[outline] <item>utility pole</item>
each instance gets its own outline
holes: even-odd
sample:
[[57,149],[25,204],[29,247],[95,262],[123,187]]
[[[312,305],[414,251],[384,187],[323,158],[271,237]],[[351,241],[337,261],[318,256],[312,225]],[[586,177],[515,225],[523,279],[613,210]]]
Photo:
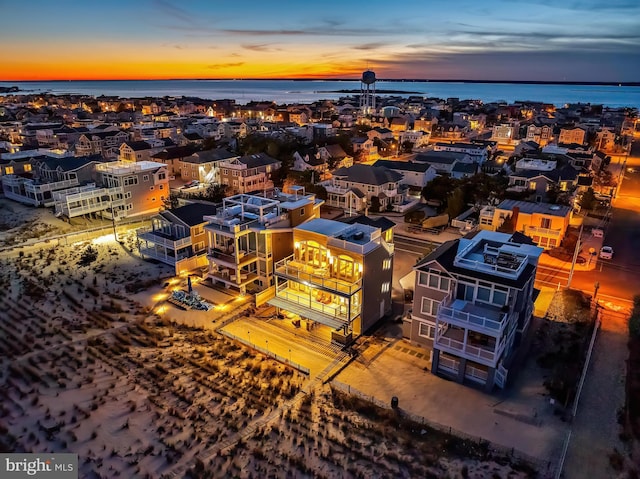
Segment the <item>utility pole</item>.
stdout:
[[576,243],[570,271],[568,280],[567,285],[567,289],[570,288],[571,283],[573,276],[574,271],[576,262],[580,248],[581,244],[581,238],[583,230],[583,223],[580,228],[578,239]]

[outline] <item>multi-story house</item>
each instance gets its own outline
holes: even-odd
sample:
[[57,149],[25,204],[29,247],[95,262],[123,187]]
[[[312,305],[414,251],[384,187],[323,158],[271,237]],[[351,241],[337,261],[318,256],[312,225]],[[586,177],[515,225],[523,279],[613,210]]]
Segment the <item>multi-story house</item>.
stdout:
[[117,219],[146,214],[154,214],[164,207],[163,200],[169,196],[169,183],[167,168],[163,163],[145,161],[136,163],[120,162],[109,162],[96,165],[97,184],[90,184],[54,193],[56,215],[63,215],[70,218],[91,213],[100,213],[103,217]]
[[493,126],[491,140],[499,143],[500,144],[511,144],[519,138],[519,122],[515,120],[511,120],[510,122],[497,124]]
[[413,161],[431,165],[439,175],[451,175],[456,164],[461,163],[473,163],[471,157],[466,153],[446,151],[435,151],[431,150],[417,154]]
[[150,160],[151,161],[164,163],[168,168],[168,173],[174,177],[181,174],[181,166],[184,159],[194,154],[198,150],[194,147],[190,146],[175,146],[173,147],[165,148],[158,152],[151,155]]
[[439,142],[434,145],[434,151],[439,151],[463,153],[469,156],[471,160],[481,165],[488,159],[489,153],[489,149],[487,146],[470,143],[453,142],[451,143]]
[[31,172],[34,178],[28,178],[10,174],[2,177],[2,185],[5,196],[13,200],[35,206],[52,206],[55,202],[55,193],[95,181],[96,172],[96,165],[103,161],[100,155],[82,157],[62,157],[58,158],[45,156],[31,157]]
[[119,152],[119,147],[125,142],[129,140],[129,134],[118,130],[114,131],[105,131],[89,132],[81,135],[75,146],[77,156],[87,156],[97,154],[101,155],[107,159],[111,159],[116,158]]
[[532,141],[536,143],[542,147],[544,146],[553,140],[553,128],[551,125],[540,123],[535,122],[524,126],[525,132],[524,131],[523,141]]
[[246,136],[248,132],[248,128],[246,122],[231,120],[233,121],[224,121],[219,124],[218,129],[218,137],[221,138],[231,139],[232,138],[242,138]]
[[577,127],[572,128],[561,128],[558,140],[558,144],[576,144],[580,145],[584,144],[586,135],[585,129]]
[[392,227],[383,232],[381,228],[362,223],[347,224],[343,222],[318,218],[295,227],[293,231],[294,250],[292,254],[275,263],[275,296],[269,300],[270,304],[308,320],[332,328],[332,340],[342,344],[349,344],[355,335],[359,335],[368,330],[380,319],[391,310],[391,286],[393,267],[393,242]]
[[394,171],[402,175],[402,179],[398,182],[402,185],[410,186],[421,189],[429,182],[438,176],[436,171],[429,163],[385,160],[378,160],[372,165],[378,167],[384,167]]
[[377,196],[382,210],[402,203],[404,199],[404,191],[399,188],[402,174],[383,167],[360,164],[356,164],[348,168],[340,168],[333,172],[333,176],[330,180],[320,183],[327,189],[327,204],[334,207],[342,208],[351,212],[359,212],[370,206],[372,197]]
[[191,203],[174,209],[161,212],[151,220],[151,227],[137,230],[138,245],[143,258],[152,258],[175,267],[176,275],[199,268],[208,267],[209,236],[204,228],[207,223],[205,216],[216,215],[216,206],[204,203]]
[[304,150],[295,151],[293,155],[293,164],[291,168],[292,171],[306,171],[311,170],[318,176],[314,177],[321,180],[326,178],[328,175],[329,166],[325,159],[321,158],[320,156],[314,148],[309,148]]
[[186,156],[179,160],[179,170],[181,178],[186,181],[191,181],[196,180],[202,183],[221,183],[220,166],[223,162],[238,158],[238,155],[232,153],[224,148],[215,148],[217,149],[193,152],[190,156]]
[[[541,248],[548,249],[560,246],[569,226],[572,215],[572,208],[568,206],[544,203],[537,203],[513,200],[505,200],[496,206],[486,206],[479,213],[479,224],[481,229],[495,231],[499,229],[519,232],[529,237]],[[504,226],[507,221],[508,228]]]
[[130,141],[122,144],[119,149],[119,160],[127,162],[147,161],[151,161],[151,156],[165,148],[165,141],[154,139],[153,140],[141,141]]
[[224,160],[219,163],[220,179],[219,183],[229,187],[234,193],[248,193],[262,191],[267,191],[273,189],[274,185],[271,177],[272,173],[281,167],[281,162],[264,153],[259,153],[241,157]]
[[379,157],[378,154],[378,149],[374,142],[372,138],[366,138],[359,137],[351,139],[351,142],[354,153],[360,157],[361,161],[368,161]]
[[412,144],[414,148],[423,146],[428,143],[429,135],[423,131],[413,130],[407,130],[400,133],[399,142],[402,148],[407,141]]
[[207,277],[211,282],[244,292],[248,290],[260,290],[274,285],[273,273],[274,263],[290,255],[293,251],[292,229],[308,220],[319,217],[322,200],[316,199],[315,195],[305,193],[304,188],[295,186],[291,189],[291,193],[279,193],[273,198],[243,194],[227,197],[214,216],[205,216],[208,225],[204,226],[208,236],[209,254],[209,268]]
[[432,372],[459,382],[479,385],[489,392],[495,385],[504,389],[512,360],[523,337],[527,332],[533,314],[533,289],[538,262],[542,249],[532,245],[522,235],[480,231],[459,239],[447,241],[414,266],[416,275],[412,311],[404,320],[404,333],[412,342],[432,349]]

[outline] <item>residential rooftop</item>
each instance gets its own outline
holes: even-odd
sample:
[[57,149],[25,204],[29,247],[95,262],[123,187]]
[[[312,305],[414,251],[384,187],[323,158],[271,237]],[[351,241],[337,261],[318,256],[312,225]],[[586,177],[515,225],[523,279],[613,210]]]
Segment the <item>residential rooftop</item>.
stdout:
[[545,214],[555,216],[564,217],[569,214],[572,208],[569,206],[537,202],[539,203],[524,201],[507,199],[509,200],[504,200],[495,208],[502,210],[512,210],[517,207],[521,213],[530,214]]

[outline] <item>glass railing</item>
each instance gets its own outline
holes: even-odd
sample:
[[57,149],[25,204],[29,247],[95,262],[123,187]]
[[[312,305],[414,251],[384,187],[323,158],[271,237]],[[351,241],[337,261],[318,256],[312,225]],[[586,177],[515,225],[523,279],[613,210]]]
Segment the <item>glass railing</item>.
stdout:
[[361,279],[351,281],[330,277],[329,267],[315,267],[297,260],[292,255],[277,262],[275,270],[277,275],[303,283],[310,283],[325,289],[348,295],[352,295],[361,289],[362,283]]

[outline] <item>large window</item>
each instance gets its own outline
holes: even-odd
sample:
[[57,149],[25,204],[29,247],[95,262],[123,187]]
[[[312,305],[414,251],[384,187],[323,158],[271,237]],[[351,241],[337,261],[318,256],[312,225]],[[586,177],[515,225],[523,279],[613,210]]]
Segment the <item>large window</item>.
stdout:
[[421,323],[423,322],[419,323],[419,330],[418,332],[419,336],[424,337],[430,339],[434,339],[435,335],[435,326],[431,325],[427,323]]
[[428,273],[426,272],[420,272],[419,279],[419,284],[434,289],[442,291],[449,291],[450,285],[450,278],[444,276],[437,270],[430,269]]
[[423,297],[421,304],[421,313],[432,316],[436,316],[437,312],[440,302],[432,299]]

